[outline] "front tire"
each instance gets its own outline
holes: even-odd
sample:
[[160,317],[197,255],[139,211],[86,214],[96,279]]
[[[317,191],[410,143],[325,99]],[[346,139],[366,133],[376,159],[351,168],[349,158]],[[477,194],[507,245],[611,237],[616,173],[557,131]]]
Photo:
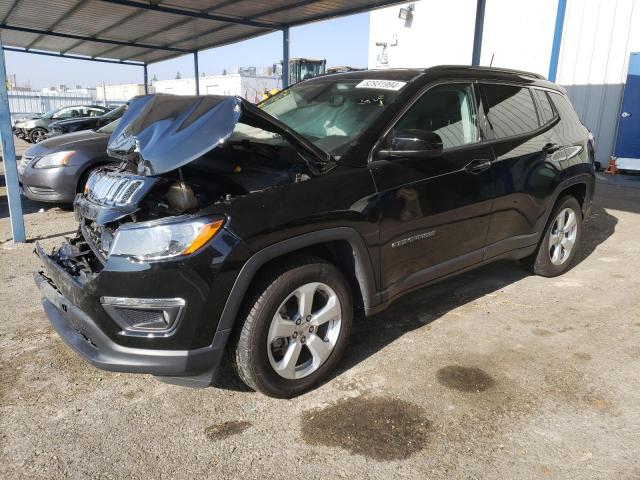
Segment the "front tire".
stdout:
[[35,144],[38,143],[46,138],[47,131],[45,129],[37,127],[32,130],[29,134],[29,138],[31,142]]
[[290,398],[309,390],[327,377],[339,362],[347,343],[353,318],[353,303],[349,283],[335,266],[321,259],[313,257],[301,257],[268,271],[258,280],[245,304],[231,352],[232,361],[240,378],[247,386],[266,395],[279,398]]
[[569,270],[574,260],[582,234],[582,213],[580,205],[574,196],[564,196],[558,200],[552,212],[547,226],[536,250],[533,255],[524,260],[525,265],[535,274],[546,277],[554,277],[562,274]]

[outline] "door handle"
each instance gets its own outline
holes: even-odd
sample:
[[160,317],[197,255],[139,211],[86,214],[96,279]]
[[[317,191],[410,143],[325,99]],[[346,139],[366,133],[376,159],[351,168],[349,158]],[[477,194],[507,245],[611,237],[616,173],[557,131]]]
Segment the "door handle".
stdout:
[[470,174],[477,174],[482,172],[486,170],[491,167],[491,161],[486,159],[474,159],[464,167],[465,171]]
[[562,146],[558,144],[554,143],[548,143],[541,149],[545,152],[550,154],[556,152],[562,148]]

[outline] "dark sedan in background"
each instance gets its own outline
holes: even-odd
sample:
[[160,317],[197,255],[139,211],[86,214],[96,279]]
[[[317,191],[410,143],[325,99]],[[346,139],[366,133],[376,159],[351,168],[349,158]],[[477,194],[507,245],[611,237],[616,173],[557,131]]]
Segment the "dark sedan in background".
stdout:
[[42,115],[31,118],[16,120],[13,126],[13,132],[17,137],[32,143],[37,143],[45,139],[49,131],[48,128],[51,123],[60,120],[85,117],[96,117],[101,116],[110,111],[110,108],[97,105],[78,105],[66,107],[57,108]]
[[74,118],[54,122],[49,125],[49,133],[47,137],[48,138],[59,135],[76,132],[84,130],[97,129],[107,125],[122,116],[126,109],[126,105],[122,105],[101,116]]
[[102,165],[115,161],[107,155],[106,149],[110,135],[115,128],[119,119],[100,129],[96,130],[89,130],[58,136],[41,142],[27,150],[18,164],[18,171],[21,188],[24,195],[32,200],[65,204],[72,203],[77,192],[83,189],[87,179],[92,171]]

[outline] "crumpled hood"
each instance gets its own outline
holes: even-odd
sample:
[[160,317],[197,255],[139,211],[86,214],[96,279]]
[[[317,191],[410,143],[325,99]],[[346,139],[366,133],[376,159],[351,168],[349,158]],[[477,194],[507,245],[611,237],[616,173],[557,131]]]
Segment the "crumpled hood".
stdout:
[[237,123],[241,121],[249,125],[280,134],[303,150],[303,155],[312,168],[326,162],[330,159],[329,155],[276,119],[239,97],[219,96],[181,96],[166,94],[153,94],[133,99],[110,138],[108,145],[109,156],[132,162],[138,166],[138,174],[149,175],[159,175],[179,168],[200,157],[222,143],[232,134]]

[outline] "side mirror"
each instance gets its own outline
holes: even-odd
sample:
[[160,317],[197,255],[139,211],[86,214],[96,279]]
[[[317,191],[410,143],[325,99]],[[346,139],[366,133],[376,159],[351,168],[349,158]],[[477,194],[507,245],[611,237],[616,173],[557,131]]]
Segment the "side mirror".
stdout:
[[378,159],[406,158],[431,158],[438,157],[442,154],[443,148],[442,140],[440,136],[434,132],[426,130],[414,129],[408,130],[398,130],[394,131],[390,149],[382,149],[377,152]]

